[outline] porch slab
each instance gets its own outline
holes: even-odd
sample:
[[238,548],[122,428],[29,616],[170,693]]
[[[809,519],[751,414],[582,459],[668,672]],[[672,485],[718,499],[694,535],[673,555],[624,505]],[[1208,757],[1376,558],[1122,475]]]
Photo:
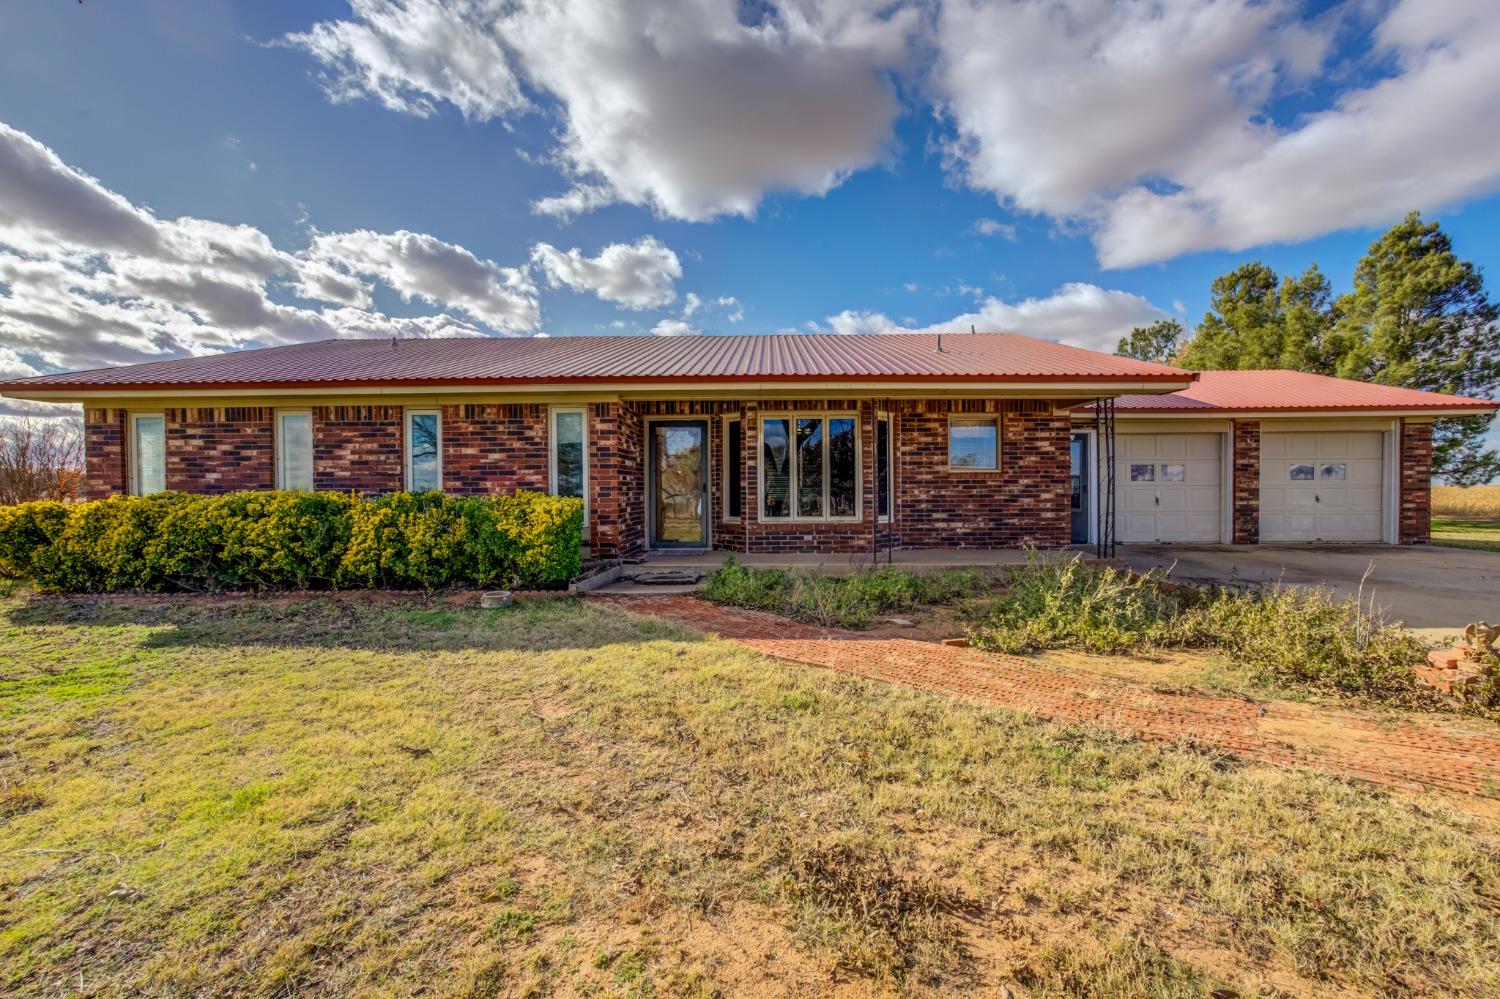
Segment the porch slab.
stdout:
[[[870,553],[821,554],[817,553],[732,553],[720,551],[685,553],[648,553],[639,565],[653,569],[696,568],[707,573],[719,568],[730,553],[740,564],[754,568],[798,568],[830,573],[844,573],[888,565],[919,572],[950,568],[992,568],[1025,563],[1026,551],[1018,549],[953,549],[949,550],[899,550],[880,553],[878,560]],[[1079,553],[1074,550],[1060,549],[1053,554],[1069,557]]]

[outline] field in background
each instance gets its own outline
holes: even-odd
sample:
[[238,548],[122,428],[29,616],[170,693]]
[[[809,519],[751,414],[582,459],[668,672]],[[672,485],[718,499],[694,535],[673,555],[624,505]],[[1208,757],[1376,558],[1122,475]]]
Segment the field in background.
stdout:
[[1500,484],[1463,487],[1453,486],[1434,486],[1432,490],[1432,517],[1447,520],[1485,520],[1500,523]]

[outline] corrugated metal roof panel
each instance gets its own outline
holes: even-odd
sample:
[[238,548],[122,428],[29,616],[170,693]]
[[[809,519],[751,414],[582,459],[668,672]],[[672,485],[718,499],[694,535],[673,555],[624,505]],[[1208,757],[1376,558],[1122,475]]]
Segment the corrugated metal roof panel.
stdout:
[[0,387],[45,389],[131,389],[197,387],[353,386],[530,383],[644,382],[781,379],[792,380],[862,379],[873,380],[1053,381],[1100,379],[1179,382],[1193,376],[1181,370],[1017,335],[1001,334],[945,334],[941,353],[936,350],[936,337],[928,334],[647,337],[639,336],[369,340],[330,340],[0,382]]
[[1201,413],[1261,412],[1468,409],[1500,406],[1491,401],[1368,383],[1290,370],[1256,370],[1252,371],[1200,371],[1198,380],[1186,389],[1167,395],[1124,395],[1115,400],[1121,413]]

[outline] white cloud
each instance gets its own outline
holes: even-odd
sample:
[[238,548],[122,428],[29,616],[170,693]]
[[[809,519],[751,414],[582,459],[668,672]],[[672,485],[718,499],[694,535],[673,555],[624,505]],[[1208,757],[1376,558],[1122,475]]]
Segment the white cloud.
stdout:
[[682,313],[684,319],[689,318],[702,307],[702,300],[696,293],[688,292],[684,298],[684,303]]
[[744,305],[734,296],[720,296],[714,300],[714,305],[725,311],[725,317],[729,323],[737,323],[743,320],[745,313]]
[[320,22],[307,32],[289,35],[284,41],[308,51],[331,70],[324,83],[331,98],[338,102],[369,95],[391,110],[427,117],[435,112],[437,102],[448,102],[469,118],[486,120],[530,106],[511,67],[509,54],[495,27],[500,3],[405,0],[400,4],[383,0],[349,0],[353,20]]
[[978,234],[984,236],[998,236],[1009,241],[1015,241],[1017,237],[1017,231],[1014,225],[1006,224],[994,219],[985,217],[979,219],[974,223],[973,230]]
[[385,234],[362,230],[354,232],[316,235],[304,256],[314,262],[351,275],[374,278],[393,288],[405,299],[457,307],[500,331],[526,332],[537,326],[540,316],[536,289],[525,269],[504,267],[482,260],[464,248],[427,235],[403,230]]
[[1344,92],[1330,110],[1310,115],[1286,132],[1243,125],[1231,155],[1211,155],[1179,172],[1181,189],[1164,193],[1137,186],[1104,208],[1095,241],[1103,265],[1121,267],[1162,260],[1194,250],[1218,246],[1234,250],[1270,242],[1307,239],[1335,229],[1384,223],[1412,209],[1435,209],[1500,189],[1500,102],[1497,98],[1495,66],[1500,64],[1500,21],[1480,5],[1452,0],[1405,0],[1379,28],[1376,39],[1399,67],[1398,74],[1367,88]]
[[[447,314],[394,318],[373,310],[370,297],[378,281],[405,297],[464,312],[497,331],[522,332],[538,323],[537,295],[524,269],[504,268],[428,235],[359,233],[317,235],[312,247],[300,254],[281,250],[258,228],[189,217],[162,219],[67,165],[51,150],[19,130],[0,124],[0,352],[0,366],[35,370],[94,367],[337,336],[481,335],[485,329]],[[312,308],[277,300],[278,292],[317,304]]]
[[722,214],[750,215],[768,190],[823,194],[853,171],[879,163],[890,149],[898,106],[889,74],[907,61],[910,37],[919,25],[919,10],[878,0],[784,0],[767,6],[753,19],[727,0],[412,0],[356,0],[350,20],[325,22],[284,40],[316,57],[330,74],[326,85],[337,100],[365,94],[396,110],[427,116],[443,101],[478,119],[511,116],[530,104],[518,81],[557,104],[563,122],[555,159],[573,183],[568,192],[536,202],[537,211],[567,216],[615,201],[648,206],[664,216],[701,221]]
[[680,320],[667,318],[660,321],[652,328],[651,334],[657,336],[675,336],[698,335],[702,332],[688,322]]
[[562,251],[544,242],[533,247],[532,259],[541,269],[552,287],[566,286],[576,291],[591,291],[603,300],[637,310],[665,306],[677,298],[674,283],[683,273],[677,253],[648,235],[631,244],[609,244],[595,258],[586,257],[579,248]]
[[1108,290],[1088,283],[1068,283],[1047,296],[1027,298],[1012,304],[990,296],[977,310],[922,327],[895,322],[882,312],[847,310],[825,318],[826,331],[844,334],[919,332],[969,333],[972,328],[980,332],[1013,332],[1095,350],[1113,351],[1119,339],[1135,326],[1148,324],[1165,317],[1166,313],[1141,296],[1119,290]]
[[8,347],[0,346],[0,380],[21,378],[35,376],[43,373],[40,369],[34,366],[21,357],[15,349]]

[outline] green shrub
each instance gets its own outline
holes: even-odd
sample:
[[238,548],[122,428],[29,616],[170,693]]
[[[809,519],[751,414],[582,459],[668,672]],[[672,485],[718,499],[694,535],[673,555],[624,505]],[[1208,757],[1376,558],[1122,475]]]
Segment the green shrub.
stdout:
[[0,509],[0,574],[30,577],[45,590],[79,592],[131,589],[176,590],[323,588],[331,586],[436,588],[451,585],[554,587],[564,585],[581,571],[582,501],[522,492],[512,496],[452,498],[438,493],[396,494],[371,500],[344,494],[264,491],[208,496],[177,494],[116,498],[80,504],[34,503]]
[[46,551],[66,525],[68,508],[65,504],[55,501],[34,501],[11,506],[0,506],[0,576],[15,578],[30,577],[34,572],[33,561],[37,554]]
[[853,628],[866,627],[879,615],[911,610],[923,606],[951,602],[988,588],[989,582],[975,570],[946,570],[928,575],[889,567],[837,577],[808,571],[746,568],[731,557],[707,581],[702,595],[715,603],[763,610],[825,626]]
[[989,608],[971,634],[977,644],[991,650],[1010,653],[1028,653],[1050,648],[1068,648],[1102,654],[1122,653],[1149,644],[1171,643],[1172,624],[1183,609],[1186,593],[1164,586],[1158,576],[1136,576],[1126,570],[1092,565],[1077,558],[1046,557],[1029,551],[1026,564],[1009,570],[1007,592]]
[[1403,703],[1432,700],[1411,669],[1426,658],[1425,645],[1354,598],[1339,598],[1329,591],[1278,586],[1270,589],[1200,588],[1173,585],[1159,574],[1135,575],[1123,570],[1087,564],[1080,559],[1044,558],[1032,552],[1025,565],[1011,569],[1007,591],[971,623],[970,634],[976,647],[1015,654],[1060,647],[1110,655],[1149,647],[1217,650],[1259,682],[1338,692]]

